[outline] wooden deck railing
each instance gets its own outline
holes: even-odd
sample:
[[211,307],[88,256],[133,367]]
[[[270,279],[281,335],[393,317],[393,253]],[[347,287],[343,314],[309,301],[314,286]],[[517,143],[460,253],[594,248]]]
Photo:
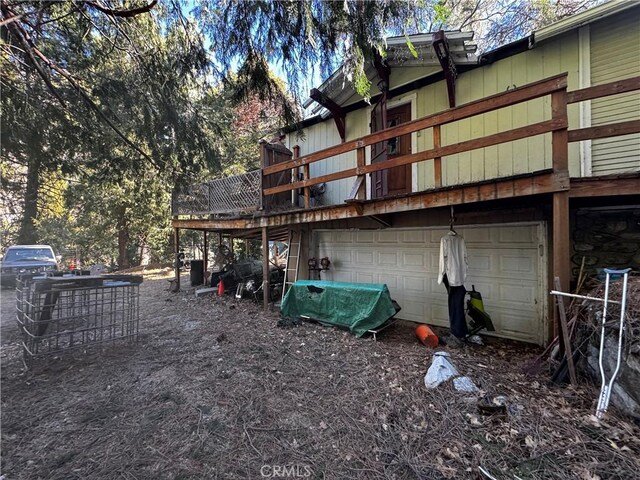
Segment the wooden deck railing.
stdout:
[[[352,196],[354,197],[364,184],[364,175],[378,171],[433,159],[435,186],[442,187],[442,158],[448,156],[548,133],[552,133],[552,163],[554,172],[566,172],[568,168],[568,143],[587,139],[602,138],[640,132],[640,121],[632,121],[568,131],[567,104],[640,89],[640,77],[636,77],[567,93],[567,73],[559,75],[475,101],[446,111],[415,120],[285,162],[262,169],[263,176],[301,167],[304,179],[287,184],[263,189],[262,194],[266,196],[302,188],[305,192],[305,207],[309,207],[308,199],[310,186],[342,179],[356,177]],[[441,127],[454,122],[484,114],[545,96],[551,96],[551,119],[502,132],[449,145],[441,145]],[[434,148],[367,165],[365,163],[365,147],[396,137],[420,131],[432,127]],[[309,164],[356,150],[356,166],[331,173],[311,178]]]

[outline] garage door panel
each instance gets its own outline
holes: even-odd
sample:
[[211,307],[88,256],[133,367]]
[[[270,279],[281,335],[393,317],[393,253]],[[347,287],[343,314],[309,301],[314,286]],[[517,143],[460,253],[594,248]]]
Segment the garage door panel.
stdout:
[[502,335],[511,338],[526,341],[531,341],[530,336],[526,333],[529,327],[531,321],[530,316],[516,312],[498,310],[494,312],[491,312],[492,320],[496,329],[500,331]]
[[433,325],[440,326],[449,327],[448,316],[448,306],[445,299],[445,303],[433,301],[428,305],[429,317],[427,317],[431,319],[428,323]]
[[356,238],[358,243],[374,243],[374,232],[372,231],[359,231],[357,232],[356,233]]
[[391,293],[391,291],[397,292],[399,289],[399,285],[402,285],[402,280],[398,276],[392,275],[385,275],[377,274],[376,279],[376,283],[383,284],[387,284],[388,287]]
[[499,290],[500,297],[499,299],[500,303],[509,304],[517,308],[521,306],[534,304],[536,297],[536,290],[535,285],[519,285],[501,284]]
[[343,282],[353,282],[357,281],[352,277],[354,277],[353,273],[348,271],[340,271],[336,272],[333,272],[330,276],[326,277],[323,277],[323,279],[327,280]]
[[417,319],[424,318],[425,311],[424,310],[424,303],[412,301],[408,298],[404,298],[402,302],[395,300],[401,305],[403,317],[409,320],[418,321],[412,319]]
[[425,294],[427,281],[426,277],[409,276],[405,275],[402,280],[403,289],[407,292],[412,292],[418,294]]
[[402,242],[406,244],[424,244],[425,240],[425,232],[420,230],[412,230],[410,231],[406,231],[402,233]]
[[381,231],[377,232],[377,242],[382,243],[391,243],[395,244],[399,243],[399,233],[395,231],[390,230]]
[[[315,236],[320,256],[327,256],[332,260],[331,270],[322,274],[328,280],[368,283],[386,283],[392,296],[403,307],[398,318],[448,327],[448,313],[446,289],[437,283],[440,238],[448,232],[447,228],[426,229],[392,229],[376,231],[348,231],[349,235],[328,235],[328,231],[318,231]],[[458,233],[465,238],[468,252],[469,270],[466,285],[469,289],[473,284],[482,294],[487,312],[491,315],[497,330],[496,335],[542,344],[545,338],[543,295],[545,289],[539,274],[540,267],[546,259],[540,257],[539,245],[545,230],[538,224],[457,228]],[[339,238],[340,242],[330,241]]]
[[419,252],[406,252],[402,254],[402,268],[419,268],[423,270],[427,267],[426,254]]
[[535,280],[536,276],[535,275],[537,259],[535,253],[537,252],[524,251],[520,254],[516,255],[507,254],[500,256],[500,267],[503,272],[515,273],[521,275],[525,274],[527,278],[531,278]]
[[355,253],[353,250],[341,249],[337,249],[332,251],[328,248],[320,252],[320,257],[328,256],[334,264],[335,268],[342,269],[347,269],[355,266],[352,259]]
[[353,232],[349,231],[336,231],[333,236],[333,241],[339,243],[350,243],[352,239],[352,236]]
[[[479,244],[488,244],[493,243],[492,233],[491,230],[485,229],[466,229],[463,234],[466,243]],[[441,236],[444,235],[443,231]]]
[[466,284],[467,289],[472,286],[475,286],[476,290],[481,293],[485,306],[489,302],[497,299],[495,291],[496,283],[494,279],[486,280],[481,278],[475,277],[468,277],[468,280]]
[[379,266],[384,267],[390,266],[391,267],[397,267],[398,263],[398,252],[394,251],[384,251],[379,253],[377,262]]
[[372,251],[365,250],[361,251],[355,251],[356,259],[356,263],[360,266],[364,267],[369,266],[374,266],[374,254]]
[[535,227],[531,226],[529,227],[525,227],[510,229],[501,229],[495,232],[498,238],[499,243],[504,244],[522,244],[529,245],[537,239],[537,233]]
[[475,272],[479,275],[493,271],[493,255],[489,253],[483,253],[477,252],[470,257],[468,253],[468,270]]
[[375,280],[375,276],[373,273],[365,272],[355,272],[355,276],[356,280],[354,280],[358,283],[376,283]]

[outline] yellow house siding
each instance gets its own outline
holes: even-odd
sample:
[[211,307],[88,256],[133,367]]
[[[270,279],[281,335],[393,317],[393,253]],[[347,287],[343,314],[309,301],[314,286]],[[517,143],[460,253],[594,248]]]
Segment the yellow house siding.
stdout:
[[[535,45],[532,49],[459,75],[456,85],[456,101],[460,105],[553,76],[568,72],[568,91],[580,89],[578,31],[574,30]],[[547,134],[443,158],[442,183],[447,186],[503,177],[552,168],[551,134]],[[634,9],[633,15],[623,15],[591,25],[590,54],[591,81],[594,85],[640,74],[640,9]],[[550,119],[552,99],[548,96],[444,126],[442,130],[442,145],[450,145]],[[640,170],[640,135],[593,141],[593,174]],[[592,125],[598,125],[620,120],[640,118],[640,95],[633,93],[592,102]],[[306,140],[290,140],[290,145],[300,144],[302,155],[338,144],[340,140],[332,118],[305,129]],[[445,82],[441,81],[416,90],[415,111],[418,118],[449,109]],[[369,134],[370,107],[367,106],[346,115],[347,141]],[[355,166],[355,151],[335,158],[315,163],[311,167],[312,177]],[[342,203],[349,194],[354,178],[329,183],[324,203]],[[418,164],[416,168],[417,191],[435,188],[433,159]],[[403,84],[432,71],[413,67],[393,69],[391,76],[392,87]],[[579,143],[571,143],[569,147],[569,171],[572,176],[580,176]],[[426,129],[416,134],[417,151],[433,148],[433,129]],[[580,128],[580,108],[578,104],[568,106],[569,128]]]
[[[287,147],[291,149],[296,145],[300,146],[300,155],[303,156],[340,143],[340,138],[333,119],[328,120],[304,129],[302,138],[298,138],[295,132],[288,134]],[[310,173],[311,177],[315,177],[340,170],[346,168],[350,155],[347,154],[327,159],[314,163],[310,165]],[[350,187],[346,187],[347,179],[326,184],[326,192],[322,200],[322,204],[331,204],[342,203],[346,196],[345,190]]]
[[[640,7],[618,17],[614,23],[608,19],[593,24],[590,31],[591,79],[592,86],[616,80],[640,75]],[[640,170],[640,134],[635,134],[592,141],[592,175],[599,175],[621,173]],[[623,121],[640,119],[640,92],[630,92],[605,98],[593,100],[591,106],[591,122],[594,126]]]
[[[485,97],[565,72],[569,72],[569,90],[578,88],[578,55],[577,32],[572,32],[557,39],[522,53],[460,75],[456,82],[456,103],[460,105]],[[448,157],[443,160],[443,185],[451,185],[525,173],[552,167],[550,134],[548,134]],[[453,144],[546,120],[550,118],[550,96],[443,126],[442,144]],[[446,88],[444,82],[421,88],[418,93],[419,111],[421,115],[428,115],[446,109],[446,102],[434,102],[434,95],[446,100]],[[419,167],[419,190],[434,187],[428,172],[433,168],[431,162],[423,162]],[[573,176],[580,171],[578,145],[570,145],[570,171]],[[569,122],[577,126],[579,111],[577,106],[569,106]],[[440,109],[429,109],[429,105],[438,105]]]

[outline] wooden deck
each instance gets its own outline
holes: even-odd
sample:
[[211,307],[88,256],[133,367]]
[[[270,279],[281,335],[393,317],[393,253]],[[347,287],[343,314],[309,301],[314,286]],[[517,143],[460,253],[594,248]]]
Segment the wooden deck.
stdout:
[[[263,179],[275,174],[302,171],[302,181],[295,174],[290,177],[293,181],[276,185],[264,181],[259,205],[268,205],[267,197],[303,189],[305,207],[281,212],[257,211],[247,215],[238,214],[227,218],[188,218],[173,216],[177,246],[179,229],[218,231],[261,229],[263,241],[268,240],[268,230],[272,228],[362,217],[375,217],[380,215],[457,205],[544,196],[552,212],[551,228],[553,260],[552,276],[561,278],[561,289],[568,290],[570,274],[569,200],[582,197],[639,195],[640,191],[640,172],[611,177],[570,178],[568,167],[568,146],[570,142],[640,133],[640,121],[629,121],[601,126],[568,130],[567,108],[570,104],[621,93],[640,90],[640,76],[571,92],[567,92],[567,77],[566,73],[400,125],[300,157],[294,147],[292,160],[264,166],[261,171]],[[552,169],[460,185],[442,186],[442,164],[448,156],[544,134],[551,134]],[[440,128],[444,125],[542,97],[550,97],[551,119],[447,146],[441,144]],[[364,185],[365,175],[395,167],[421,162],[432,160],[435,188],[398,197],[367,200]],[[432,129],[434,148],[371,164],[365,164],[365,149],[386,140],[426,129]],[[310,187],[346,178],[356,178],[350,197],[344,204],[312,208],[310,204]],[[309,164],[355,151],[356,166],[311,178]]]

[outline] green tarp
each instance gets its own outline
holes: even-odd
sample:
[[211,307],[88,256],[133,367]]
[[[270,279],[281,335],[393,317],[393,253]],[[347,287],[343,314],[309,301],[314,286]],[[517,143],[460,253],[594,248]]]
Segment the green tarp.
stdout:
[[383,324],[396,313],[387,286],[383,284],[366,284],[320,281],[308,281],[304,280],[295,282],[289,289],[282,303],[281,310],[283,317],[298,317],[305,316],[323,323],[347,328],[354,334],[359,337],[369,330],[377,328]]

